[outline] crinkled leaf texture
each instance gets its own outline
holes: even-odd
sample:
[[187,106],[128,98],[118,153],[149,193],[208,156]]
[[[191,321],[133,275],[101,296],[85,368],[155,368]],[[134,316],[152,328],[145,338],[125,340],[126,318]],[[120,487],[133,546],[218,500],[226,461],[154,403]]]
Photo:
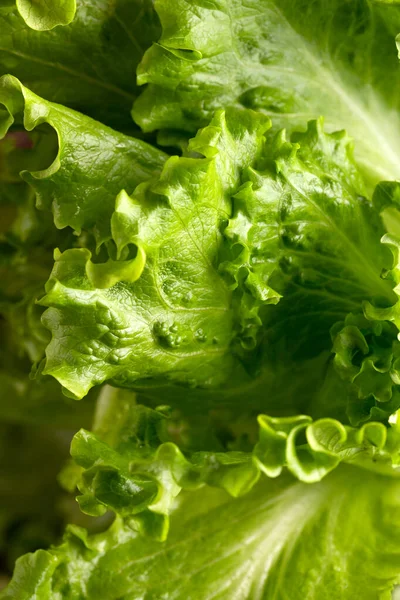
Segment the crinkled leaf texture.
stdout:
[[[331,347],[329,328],[353,310],[361,310],[362,302],[379,297],[389,304],[394,298],[391,281],[382,279],[381,269],[390,265],[390,251],[379,241],[385,230],[378,212],[364,196],[364,185],[353,163],[351,143],[343,132],[324,134],[321,121],[311,122],[306,133],[293,135],[294,143],[287,142],[283,133],[263,141],[268,119],[252,111],[228,111],[226,119],[221,112],[189,145],[188,156],[169,158],[160,177],[138,187],[132,197],[120,193],[111,222],[111,235],[117,250],[106,265],[94,265],[89,252],[83,249],[59,253],[42,304],[52,308],[44,314],[44,324],[53,332],[44,372],[53,375],[76,397],[82,397],[91,386],[109,380],[120,386],[139,388],[165,382],[212,388],[225,383],[236,373],[239,379],[262,368],[263,361],[275,361],[284,346],[287,359],[312,358]],[[266,391],[257,412],[265,411]],[[256,351],[262,339],[262,352]]]
[[382,276],[393,285],[393,297],[391,301],[387,298],[375,299],[363,302],[363,314],[349,314],[344,321],[335,324],[331,332],[333,341],[334,365],[340,376],[349,383],[348,389],[349,399],[347,413],[351,422],[356,425],[371,418],[384,421],[400,407],[399,385],[400,381],[399,371],[400,363],[399,326],[399,254],[400,242],[398,226],[399,214],[399,183],[382,183],[377,186],[373,199],[374,208],[382,215],[388,233],[382,237],[382,246],[386,246],[392,254],[392,264],[382,272]]
[[[364,315],[357,315],[349,314],[344,323],[338,322],[332,329],[334,360],[334,366],[341,378],[349,384],[347,389],[348,397],[347,413],[352,424],[357,425],[370,419],[385,421],[400,407],[399,382],[399,364],[400,343],[398,339],[399,331],[396,326],[389,321],[376,321],[369,319]],[[370,314],[367,309],[366,315]]]
[[98,244],[109,238],[110,232],[110,220],[114,207],[115,197],[123,187],[131,193],[139,183],[148,179],[161,170],[167,155],[147,144],[113,130],[79,113],[42,99],[31,92],[12,76],[4,76],[0,81],[0,104],[3,108],[0,113],[0,136],[3,137],[14,123],[24,126],[28,132],[44,124],[50,125],[57,133],[59,149],[54,161],[44,169],[37,171],[22,171],[21,175],[36,191],[38,208],[52,210],[56,227],[63,228],[68,226],[79,232],[83,229],[93,229]]
[[398,178],[400,173],[399,154],[399,98],[396,92],[399,75],[394,37],[399,31],[400,19],[398,7],[372,7],[368,0],[349,3],[345,0],[212,0],[206,3],[199,0],[157,0],[155,5],[163,27],[162,38],[147,51],[138,69],[138,84],[149,84],[134,106],[133,117],[145,131],[169,128],[192,132],[205,125],[216,108],[231,106],[243,106],[261,110],[272,117],[274,126],[292,130],[303,126],[307,120],[324,115],[329,129],[345,128],[356,141],[356,157],[369,181]]
[[[20,79],[32,91],[45,98],[82,112],[118,129],[131,131],[134,126],[130,114],[131,105],[137,94],[135,70],[144,52],[160,35],[160,25],[151,0],[117,0],[111,4],[106,0],[78,0],[75,18],[69,25],[56,28],[49,32],[32,30],[23,20],[15,7],[0,8],[0,75],[11,73]],[[57,2],[46,2],[49,7]],[[39,6],[45,3],[41,0]]]
[[307,598],[353,600],[390,600],[392,587],[398,576],[399,516],[399,482],[352,467],[341,467],[318,484],[293,483],[292,479],[263,480],[244,498],[231,500],[224,492],[207,488],[182,496],[180,505],[172,517],[171,533],[167,542],[161,543],[138,537],[117,520],[107,533],[89,537],[82,529],[70,527],[61,546],[26,556],[18,561],[13,581],[1,596],[2,600],[70,600],[79,598],[113,600],[117,597],[132,600],[178,599],[215,597],[228,600],[280,599],[303,600]]
[[[165,539],[168,532],[169,514],[174,505],[176,497],[182,489],[195,490],[205,485],[222,488],[234,497],[245,495],[257,482],[261,473],[274,478],[280,475],[285,467],[302,482],[317,483],[343,462],[393,477],[399,477],[400,437],[398,426],[394,424],[388,427],[380,422],[369,422],[357,429],[328,418],[314,420],[304,415],[280,418],[263,415],[258,417],[259,439],[252,451],[243,451],[238,440],[237,450],[222,451],[206,450],[212,443],[211,437],[201,451],[190,451],[172,441],[176,433],[177,424],[164,406],[157,411],[134,403],[131,395],[124,398],[110,389],[101,399],[103,416],[95,420],[95,433],[82,430],[75,435],[71,447],[71,454],[80,469],[68,470],[62,476],[63,485],[72,491],[77,485],[82,495],[78,497],[81,509],[92,516],[103,515],[108,509],[119,515],[127,525],[157,539]],[[196,429],[186,433],[196,439]],[[110,415],[115,415],[111,423]]]
[[[36,299],[44,294],[44,286],[53,265],[53,248],[63,249],[84,245],[89,242],[94,250],[90,230],[99,245],[110,236],[110,218],[114,209],[115,197],[123,186],[132,191],[138,184],[161,170],[167,156],[141,141],[128,137],[76,112],[43,100],[28,90],[12,76],[5,76],[0,83],[0,137],[4,137],[0,149],[1,184],[2,223],[0,311],[11,327],[20,352],[27,353],[33,362],[40,360],[48,341],[48,333],[39,321],[43,308],[35,304]],[[93,266],[97,281],[107,277],[108,262]],[[74,235],[70,228],[84,232],[80,238]],[[124,272],[127,265],[123,262],[117,266]],[[53,226],[53,217],[57,227],[65,229],[61,232]],[[18,176],[21,171],[25,182]],[[42,212],[36,209],[35,200]]]
[[268,308],[266,341],[288,339],[287,357],[292,356],[295,346],[298,359],[330,347],[329,327],[356,307],[360,310],[363,300],[377,297],[387,302],[395,300],[391,283],[381,277],[382,268],[390,266],[390,254],[380,240],[385,231],[379,212],[364,196],[365,192],[362,181],[354,165],[351,142],[343,131],[330,134],[323,133],[321,121],[309,122],[307,132],[293,134],[291,144],[281,132],[268,144],[264,158],[255,169],[246,169],[243,178],[244,183],[233,198],[233,215],[224,234],[241,250],[234,263],[239,269],[250,263],[254,274],[269,278],[270,285],[282,295],[282,299],[275,309]]
[[[52,340],[46,351],[47,358],[44,373],[53,375],[77,398],[83,397],[93,385],[110,380],[121,386],[129,387],[139,380],[173,381],[191,386],[209,387],[226,381],[236,363],[230,346],[238,339],[247,344],[247,331],[260,328],[259,310],[262,305],[277,302],[279,297],[264,280],[253,286],[248,285],[248,269],[243,269],[243,278],[230,281],[220,269],[225,249],[229,258],[230,244],[221,233],[231,213],[231,195],[238,188],[243,167],[254,163],[263,146],[263,134],[269,126],[268,118],[249,111],[238,119],[236,113],[218,113],[209,127],[199,133],[190,146],[191,157],[169,158],[160,177],[138,187],[131,198],[123,191],[117,198],[115,211],[111,219],[111,233],[116,249],[116,261],[111,256],[103,279],[87,250],[70,250],[56,256],[56,263],[41,304],[52,307],[44,314],[43,322],[52,332]],[[127,266],[124,274],[118,270],[123,263]]]

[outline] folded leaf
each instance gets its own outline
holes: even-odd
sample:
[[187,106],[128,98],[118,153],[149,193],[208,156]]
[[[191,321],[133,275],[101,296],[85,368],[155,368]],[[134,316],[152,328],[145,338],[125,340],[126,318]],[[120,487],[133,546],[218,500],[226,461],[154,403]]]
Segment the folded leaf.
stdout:
[[37,194],[37,204],[40,209],[52,210],[56,227],[61,228],[69,226],[78,232],[82,229],[94,229],[98,245],[110,236],[110,220],[117,193],[124,187],[129,193],[141,182],[146,180],[160,171],[166,157],[163,153],[141,141],[134,139],[112,130],[89,118],[64,107],[43,100],[28,90],[15,77],[5,76],[0,81],[0,106],[4,104],[4,110],[0,114],[0,138],[6,134],[10,126],[23,116],[23,124],[26,130],[30,131],[45,123],[51,126],[57,134],[59,146],[57,155],[53,162],[40,171],[25,171],[21,173],[22,178],[30,184]]
[[234,496],[242,495],[252,488],[259,478],[259,470],[252,462],[251,454],[240,452],[198,452],[185,457],[176,444],[168,441],[161,443],[158,439],[146,440],[147,433],[168,428],[159,421],[166,420],[162,413],[138,406],[133,409],[129,428],[120,434],[114,449],[90,432],[82,430],[74,437],[71,448],[71,456],[82,469],[77,485],[83,494],[77,498],[84,513],[96,516],[111,510],[122,516],[128,525],[158,539],[165,539],[168,532],[168,516],[175,499],[181,489],[195,489],[207,483],[225,489]]
[[[111,223],[111,231],[115,246],[116,263],[107,263],[108,276],[101,283],[92,275],[96,268],[87,250],[70,250],[56,256],[56,263],[40,304],[52,307],[44,314],[43,322],[52,332],[52,340],[46,351],[47,360],[43,373],[55,376],[73,396],[80,398],[94,385],[109,380],[120,386],[129,387],[152,380],[160,382],[167,381],[194,386],[211,387],[226,381],[235,365],[235,358],[230,346],[236,341],[247,346],[247,330],[261,325],[257,312],[263,304],[276,303],[279,298],[266,284],[259,285],[260,293],[242,292],[246,285],[232,284],[219,269],[223,253],[230,248],[221,231],[230,214],[231,206],[230,196],[238,188],[243,167],[252,164],[260,153],[269,120],[250,111],[238,119],[236,113],[219,113],[209,127],[200,132],[189,148],[201,158],[171,157],[167,162],[160,178],[138,187],[131,199],[126,193],[119,194]],[[243,303],[243,294],[250,299]],[[133,263],[128,264],[131,251]]]
[[[400,435],[398,425],[394,424],[388,428],[383,423],[370,422],[357,429],[344,425],[339,421],[327,418],[315,420],[303,415],[279,418],[262,415],[258,417],[259,440],[251,451],[235,450],[220,452],[210,449],[211,437],[201,451],[189,451],[173,441],[176,424],[164,406],[157,411],[134,403],[124,392],[100,397],[103,404],[102,426],[95,422],[95,434],[81,429],[75,436],[71,446],[71,456],[80,469],[68,470],[62,476],[63,485],[72,491],[76,485],[81,493],[77,500],[83,512],[95,516],[105,514],[109,509],[119,515],[127,525],[157,539],[166,539],[169,527],[169,515],[181,490],[195,490],[206,485],[222,488],[235,497],[242,496],[254,487],[263,472],[269,477],[277,477],[285,467],[301,481],[308,483],[318,482],[343,462],[395,477],[400,477]],[[187,436],[196,438],[196,424],[192,432],[187,422]],[[239,449],[242,443],[238,429],[236,444]],[[242,421],[242,432],[251,428]],[[108,420],[111,413],[118,416],[112,421]]]
[[206,123],[217,108],[230,106],[247,107],[262,111],[272,117],[275,128],[287,127],[291,131],[303,126],[306,121],[324,115],[329,130],[345,128],[356,141],[356,157],[367,178],[375,183],[381,179],[397,179],[400,173],[399,154],[399,97],[395,91],[399,76],[394,36],[399,32],[400,18],[398,7],[373,7],[365,0],[349,4],[346,0],[308,2],[304,0],[213,0],[206,3],[199,0],[157,0],[155,5],[163,27],[162,38],[147,51],[138,69],[138,84],[149,84],[134,106],[133,117],[146,132],[158,129],[183,129],[191,133]]
[[351,467],[342,467],[321,482],[312,486],[283,479],[260,482],[251,493],[239,499],[229,499],[224,492],[208,488],[186,494],[172,519],[171,533],[167,543],[161,543],[142,539],[116,522],[108,532],[92,537],[79,528],[69,528],[62,545],[49,551],[25,556],[19,561],[11,584],[1,596],[2,600],[19,600],[35,596],[40,600],[67,600],[76,598],[112,600],[117,597],[133,600],[167,597],[171,599],[182,600],[192,597],[251,600],[255,598],[268,598],[302,600],[308,597],[374,600],[390,600],[392,588],[398,576],[399,514],[399,481],[389,479]]
[[387,428],[384,424],[377,422],[369,422],[358,428],[349,427],[336,420],[327,418],[314,421],[309,417],[301,415],[293,417],[275,418],[262,415],[258,418],[260,426],[260,439],[254,450],[255,463],[268,477],[278,477],[285,465],[301,482],[312,483],[319,481],[342,462],[346,462],[368,470],[397,477],[400,473],[399,466],[400,435],[397,425]]
[[400,343],[398,339],[399,331],[395,325],[389,322],[376,321],[367,319],[364,315],[354,315],[350,314],[344,322],[336,324],[332,329],[334,360],[335,368],[343,379],[349,382],[348,393],[348,405],[347,412],[353,426],[370,419],[386,421],[400,406],[399,369]]

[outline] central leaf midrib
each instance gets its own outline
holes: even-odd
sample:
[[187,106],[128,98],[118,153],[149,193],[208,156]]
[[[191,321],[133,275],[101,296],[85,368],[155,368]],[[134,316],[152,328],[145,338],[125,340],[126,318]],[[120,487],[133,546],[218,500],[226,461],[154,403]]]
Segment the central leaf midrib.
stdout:
[[[368,132],[368,136],[358,140],[359,147],[372,148],[376,156],[376,146],[380,147],[382,156],[389,157],[387,170],[375,164],[371,165],[375,173],[381,178],[396,179],[400,173],[400,153],[395,150],[385,137],[377,124],[377,120],[373,118],[361,104],[346,90],[342,79],[335,78],[331,70],[321,63],[314,55],[308,43],[301,34],[297,32],[281,9],[277,6],[277,0],[269,2],[269,3],[284,27],[292,34],[288,38],[296,40],[298,51],[303,53],[306,60],[316,75],[316,79],[308,75],[308,79],[311,85],[322,87],[320,81],[323,81],[323,90],[330,89],[333,93],[348,109],[348,113],[361,124],[361,130]],[[288,69],[277,65],[263,65],[259,67],[248,61],[244,62],[241,54],[235,46],[233,49],[237,57],[246,68],[246,72],[255,68],[265,72],[274,70],[284,73]],[[231,23],[232,37],[235,36],[235,22],[240,20],[240,15],[233,15],[229,12]],[[362,156],[357,157],[364,166],[368,160]],[[374,91],[376,97],[381,103],[383,99]],[[348,127],[348,121],[344,115],[344,125]],[[339,67],[337,64],[334,72],[338,72]],[[297,72],[293,69],[293,75],[297,76]],[[281,115],[277,113],[276,118],[280,119]],[[300,77],[306,76],[301,72]],[[350,135],[353,130],[350,126]],[[327,118],[332,119],[328,113]],[[372,143],[375,138],[376,144]]]
[[[284,511],[281,504],[283,498],[287,496],[285,503],[289,508],[291,514],[291,521],[294,525],[305,522],[299,518],[298,504],[301,504],[305,513],[309,516],[309,504],[303,496],[308,495],[312,497],[317,496],[321,502],[325,499],[330,487],[326,485],[322,488],[317,489],[315,486],[307,488],[305,484],[298,483],[291,486],[273,498],[269,498],[266,502],[259,504],[253,509],[248,511],[229,522],[231,528],[256,514],[261,515],[263,511],[272,512],[278,511],[279,515],[275,518],[269,515],[265,520],[265,526],[270,533],[270,523],[278,523],[277,530],[287,526],[288,517],[283,525],[281,516]],[[146,556],[136,561],[130,561],[120,572],[140,562],[145,563],[154,558],[186,544],[188,538],[186,537],[151,555]],[[281,550],[285,540],[281,538],[280,532],[275,530],[273,536],[281,541],[281,544],[275,544],[272,550],[270,544],[265,543],[265,552],[261,552],[257,562],[260,563],[264,561],[265,557],[269,552],[273,553],[275,561]],[[260,538],[266,542],[270,542],[263,527],[259,527],[257,534],[257,540],[253,543],[263,546],[262,540],[260,544]],[[173,579],[178,581],[181,577],[200,573],[209,567],[209,562],[207,562],[193,572],[187,573],[181,573]],[[243,548],[241,541],[236,544],[224,555],[216,559],[221,560],[231,555],[235,552]],[[227,527],[226,522],[222,519],[221,522],[214,532],[215,535]],[[203,536],[197,530],[193,530],[194,534],[188,537],[194,538]],[[299,493],[301,486],[303,489],[303,494]],[[303,527],[298,527],[298,534]],[[301,501],[296,503],[295,499],[299,500],[299,496]],[[207,600],[213,596],[206,596]],[[146,589],[151,589],[148,585]]]
[[[297,39],[301,41],[304,53],[310,64],[318,74],[320,72],[320,79],[324,82],[324,86],[329,86],[332,91],[348,106],[350,114],[357,115],[358,119],[365,124],[365,130],[368,134],[372,133],[378,144],[382,148],[384,156],[389,155],[393,166],[395,163],[398,167],[396,174],[392,175],[394,179],[400,172],[400,162],[398,153],[390,146],[378,128],[376,122],[357,101],[355,101],[342,85],[342,80],[339,82],[334,79],[331,70],[329,70],[318,61],[310,50],[308,45],[302,36],[295,31],[283,13],[278,7],[275,0],[274,5],[277,13],[287,26],[292,30]],[[370,146],[373,146],[372,141]]]

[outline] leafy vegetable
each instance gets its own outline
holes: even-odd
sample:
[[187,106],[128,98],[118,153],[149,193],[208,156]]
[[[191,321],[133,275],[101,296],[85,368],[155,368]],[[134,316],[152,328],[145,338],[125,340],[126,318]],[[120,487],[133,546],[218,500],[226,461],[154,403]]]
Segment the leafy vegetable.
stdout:
[[[220,230],[229,213],[229,195],[237,186],[242,164],[252,164],[262,143],[262,133],[269,124],[265,118],[248,115],[249,129],[235,120],[235,114],[227,119],[220,113],[208,129],[201,132],[191,145],[191,151],[202,151],[204,158],[169,158],[159,179],[138,187],[131,200],[123,191],[117,198],[116,209],[111,219],[111,234],[116,246],[116,264],[111,256],[106,266],[93,264],[87,250],[69,250],[56,257],[56,263],[41,304],[53,307],[44,314],[44,324],[53,331],[53,339],[47,350],[47,358],[44,373],[53,375],[75,396],[82,397],[92,385],[110,379],[128,386],[137,379],[162,378],[209,386],[223,381],[233,367],[233,357],[229,351],[233,338],[257,317],[257,303],[277,302],[277,295],[261,284],[255,288],[256,301],[235,310],[234,299],[224,276],[218,269],[224,242]],[[129,260],[129,245],[136,248],[136,258]],[[67,361],[60,354],[71,357]],[[76,345],[77,335],[81,342]]]
[[191,599],[389,600],[399,582],[400,356],[400,296],[399,71],[395,40],[400,30],[400,10],[396,3],[366,1],[182,0],[133,0],[30,3],[5,1],[0,5],[0,353],[0,561],[3,579],[14,574],[1,600],[154,600]]
[[76,483],[82,494],[78,499],[81,508],[85,513],[96,516],[111,510],[121,516],[126,524],[158,539],[165,540],[168,530],[168,515],[181,488],[195,490],[206,484],[222,488],[235,497],[245,495],[257,482],[261,473],[277,478],[285,467],[302,482],[311,483],[318,482],[343,461],[370,470],[396,477],[399,473],[400,438],[397,428],[392,426],[388,431],[382,423],[370,422],[357,429],[346,426],[332,419],[320,419],[313,422],[311,418],[303,415],[290,418],[272,418],[265,415],[259,415],[259,440],[251,453],[242,451],[182,453],[177,445],[170,441],[169,428],[162,413],[139,406],[130,409],[131,416],[118,431],[118,439],[111,446],[92,433],[82,430],[75,435],[71,447],[71,455],[82,470]]
[[399,73],[394,37],[400,26],[398,8],[372,8],[369,2],[361,0],[352,3],[342,0],[309,2],[305,0],[245,0],[200,2],[196,0],[170,2],[166,0],[156,0],[156,6],[163,28],[162,38],[147,51],[138,70],[138,84],[149,84],[134,106],[133,117],[147,131],[162,128],[182,129],[191,133],[208,122],[216,108],[231,106],[247,107],[262,111],[271,116],[275,127],[287,127],[291,130],[301,127],[310,119],[324,115],[329,129],[345,128],[356,141],[357,160],[370,181],[399,178],[399,138],[398,95]]
[[[68,250],[59,256],[41,303],[52,308],[44,314],[44,323],[52,332],[44,373],[54,375],[75,397],[82,397],[92,385],[107,380],[130,387],[164,379],[204,387],[225,384],[239,361],[254,364],[262,323],[271,321],[282,339],[289,331],[279,323],[293,313],[291,338],[301,341],[300,351],[310,353],[310,337],[313,353],[330,344],[329,328],[353,309],[361,309],[363,301],[380,297],[389,302],[394,299],[390,283],[379,277],[383,266],[391,261],[379,239],[384,228],[368,203],[359,199],[364,186],[353,166],[348,141],[340,134],[325,135],[317,122],[310,125],[307,134],[296,136],[301,147],[286,142],[282,135],[263,144],[262,134],[267,124],[249,112],[234,113],[225,121],[221,114],[190,143],[189,150],[203,153],[204,158],[170,158],[158,182],[139,187],[131,200],[125,194],[119,195],[111,224],[111,234],[121,258],[129,243],[138,248],[134,261],[106,262],[114,277],[98,279],[88,250]],[[232,209],[228,198],[233,195],[233,218],[227,221]],[[273,308],[282,294],[281,307]],[[235,155],[234,170],[229,160]],[[265,400],[258,408],[262,412]]]
[[[36,596],[43,598],[103,598],[107,600],[117,596],[132,599],[166,597],[180,599],[190,597],[216,595],[220,598],[290,597],[295,600],[306,597],[360,597],[360,588],[366,599],[390,598],[390,589],[398,574],[397,547],[398,527],[396,513],[398,498],[398,480],[387,482],[380,477],[351,467],[338,471],[320,483],[311,486],[286,479],[260,482],[253,492],[240,499],[229,500],[226,493],[205,488],[197,494],[197,502],[193,503],[190,493],[182,499],[171,526],[171,535],[165,544],[141,539],[127,530],[117,521],[106,536],[88,537],[82,529],[70,528],[60,548],[25,556],[18,563],[13,583],[3,597],[8,600]],[[326,554],[326,539],[329,539],[329,552]],[[383,480],[386,491],[382,495]],[[341,501],[332,503],[334,497]]]
[[58,25],[68,25],[73,19],[75,14],[76,6],[75,0],[54,0],[49,3],[43,0],[20,0],[16,0],[17,9],[29,27],[39,31],[51,29]]
[[[80,114],[40,99],[22,85],[14,77],[6,76],[0,80],[0,102],[5,105],[5,110],[0,116],[0,135],[4,135],[15,121],[15,117],[23,112],[23,125],[29,131],[44,123],[51,125],[56,131],[59,142],[59,147],[57,155],[53,162],[41,171],[23,172],[22,177],[31,184],[37,193],[37,202],[40,209],[52,209],[56,227],[61,228],[69,226],[79,232],[82,227],[89,229],[96,224],[96,236],[99,243],[106,239],[109,228],[109,220],[112,210],[110,204],[122,186],[132,191],[138,183],[149,178],[151,174],[161,168],[164,161],[164,154],[140,141],[114,131]],[[100,172],[104,178],[104,184],[99,190],[97,177]],[[94,169],[92,149],[96,148],[96,160]],[[67,182],[75,188],[72,197]]]
[[[11,6],[3,9],[0,3],[0,75],[11,73],[20,79],[34,92],[47,99],[80,111],[115,127],[131,130],[135,127],[128,113],[137,94],[135,70],[147,47],[157,40],[160,34],[159,20],[149,0],[119,0],[111,4],[105,0],[77,0],[77,10],[74,20],[67,27],[57,27],[48,32],[36,31],[29,22],[25,23],[16,9]],[[59,4],[64,7],[75,4],[73,0],[61,2],[34,2],[38,10]]]

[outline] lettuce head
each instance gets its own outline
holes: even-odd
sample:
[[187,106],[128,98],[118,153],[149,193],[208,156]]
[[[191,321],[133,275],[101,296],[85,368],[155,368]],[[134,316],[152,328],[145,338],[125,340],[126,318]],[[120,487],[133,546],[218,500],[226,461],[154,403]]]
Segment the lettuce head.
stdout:
[[5,0],[0,3],[0,525],[1,600],[394,600],[400,575],[400,71],[396,41],[400,28],[400,7],[396,1],[302,0],[50,0],[43,2]]

